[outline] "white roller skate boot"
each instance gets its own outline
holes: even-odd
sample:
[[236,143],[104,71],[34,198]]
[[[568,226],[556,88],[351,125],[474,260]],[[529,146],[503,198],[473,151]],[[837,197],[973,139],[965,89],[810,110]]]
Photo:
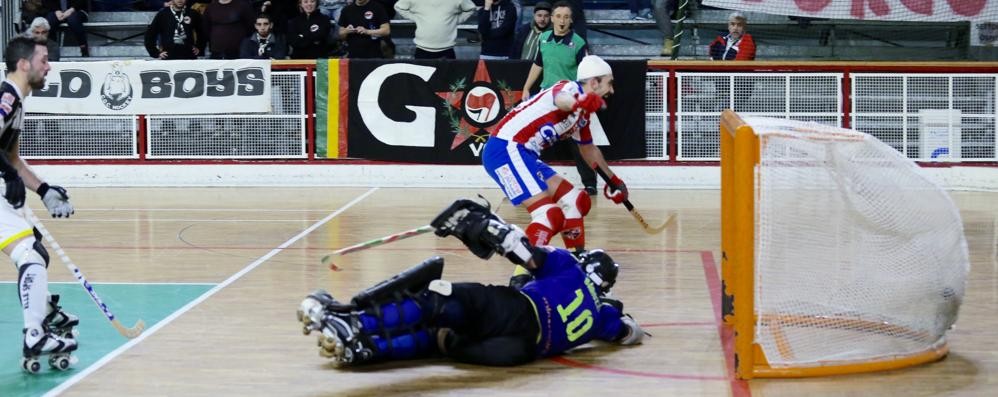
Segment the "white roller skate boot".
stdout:
[[47,355],[50,367],[60,371],[69,369],[69,367],[77,362],[77,358],[70,354],[78,348],[76,339],[70,338],[64,338],[41,327],[29,327],[24,330],[24,338],[22,367],[25,371],[35,374],[41,371],[40,357]]
[[330,306],[344,306],[337,301],[326,291],[320,289],[313,292],[302,301],[297,311],[297,320],[303,324],[303,333],[308,336],[312,331],[321,329],[321,321],[324,315],[325,309]]
[[319,354],[323,357],[334,359],[338,365],[353,363],[357,358],[365,359],[372,354],[364,349],[360,348],[362,344],[357,341],[355,328],[353,324],[352,306],[344,304],[338,301],[325,291],[317,290],[304,299],[301,303],[297,313],[298,320],[303,324],[303,333],[307,335],[314,331],[320,331],[318,337]]
[[76,315],[63,311],[59,304],[59,295],[54,294],[49,297],[47,316],[44,321],[52,332],[60,337],[76,339],[78,335],[77,327],[79,323],[79,319]]

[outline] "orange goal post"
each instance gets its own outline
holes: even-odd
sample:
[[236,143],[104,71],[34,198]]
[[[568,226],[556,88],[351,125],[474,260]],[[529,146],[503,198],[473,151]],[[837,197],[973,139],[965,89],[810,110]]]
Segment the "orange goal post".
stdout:
[[720,120],[721,151],[722,293],[724,324],[733,327],[736,374],[740,378],[821,376],[893,369],[939,360],[948,353],[945,334],[956,321],[970,264],[961,219],[949,195],[924,175],[916,164],[874,137],[862,132],[814,123],[762,117],[743,117],[727,109]]

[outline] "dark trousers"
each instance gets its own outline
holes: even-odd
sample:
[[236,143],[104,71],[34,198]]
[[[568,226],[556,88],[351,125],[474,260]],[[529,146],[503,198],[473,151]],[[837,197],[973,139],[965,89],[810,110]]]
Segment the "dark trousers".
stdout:
[[65,22],[68,26],[69,31],[71,32],[78,45],[83,46],[87,45],[87,39],[85,30],[83,24],[85,20],[83,12],[79,10],[75,10],[69,17],[62,21],[59,21],[56,16],[54,11],[47,14],[45,17],[49,23],[52,30],[57,30],[62,22]]
[[451,296],[447,298],[443,312],[434,326],[450,328],[453,332],[446,338],[447,356],[462,362],[482,365],[505,366],[524,364],[537,358],[536,338],[539,332],[536,315],[529,299],[515,289],[504,286],[483,285],[478,283],[454,283]]
[[428,51],[418,48],[414,52],[414,59],[456,59],[456,54],[453,48],[448,49],[443,51],[435,52]]

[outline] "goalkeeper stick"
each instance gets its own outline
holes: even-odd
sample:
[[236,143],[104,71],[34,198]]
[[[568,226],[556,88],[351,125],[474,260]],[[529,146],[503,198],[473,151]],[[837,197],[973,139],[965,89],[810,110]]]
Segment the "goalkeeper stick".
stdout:
[[[326,255],[321,258],[321,264],[329,266],[330,270],[337,271],[343,270],[331,262],[334,256],[339,256],[354,252],[363,250],[420,235],[435,230],[431,225],[425,225],[420,227],[404,231],[340,249],[332,252]],[[504,195],[494,210],[489,210],[497,214],[502,205],[508,200]],[[492,207],[488,203],[487,206]]]
[[134,338],[141,334],[145,328],[145,324],[140,318],[133,327],[127,328],[123,325],[119,321],[97,294],[93,287],[86,279],[81,271],[69,258],[59,244],[44,226],[39,219],[27,205],[24,205],[24,211],[30,221],[41,233],[70,272],[75,276],[77,280],[88,293],[92,300],[121,335],[129,339]]
[[[670,215],[662,225],[657,227],[651,227],[644,219],[641,214],[637,211],[632,203],[628,200],[624,200],[623,203],[625,207],[634,218],[641,226],[646,233],[651,234],[656,234],[660,233],[674,221],[674,215]],[[597,164],[593,164],[593,168],[607,184],[610,184],[610,178]]]
[[433,226],[427,225],[419,227],[379,238],[362,243],[343,248],[332,252],[322,257],[321,261],[323,265],[328,265],[332,271],[340,271],[341,269],[331,262],[333,257],[342,255],[394,242],[427,233],[434,230]]

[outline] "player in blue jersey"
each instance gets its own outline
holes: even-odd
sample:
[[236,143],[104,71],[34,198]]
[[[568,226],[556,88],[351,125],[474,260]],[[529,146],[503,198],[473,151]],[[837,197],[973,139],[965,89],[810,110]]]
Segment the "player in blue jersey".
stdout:
[[487,259],[496,252],[529,270],[536,278],[521,289],[468,282],[452,283],[441,279],[443,258],[434,257],[358,294],[349,304],[341,303],[324,291],[316,291],[304,299],[298,311],[305,333],[319,331],[320,355],[335,359],[340,366],[443,355],[465,363],[503,366],[523,364],[539,358],[558,354],[593,340],[600,340],[628,345],[641,343],[644,333],[635,321],[623,312],[623,303],[605,297],[616,280],[618,265],[602,250],[588,251],[577,258],[565,249],[532,246],[522,230],[505,222],[486,207],[473,201],[461,199],[453,203],[431,222],[439,236],[456,236],[477,256]]

